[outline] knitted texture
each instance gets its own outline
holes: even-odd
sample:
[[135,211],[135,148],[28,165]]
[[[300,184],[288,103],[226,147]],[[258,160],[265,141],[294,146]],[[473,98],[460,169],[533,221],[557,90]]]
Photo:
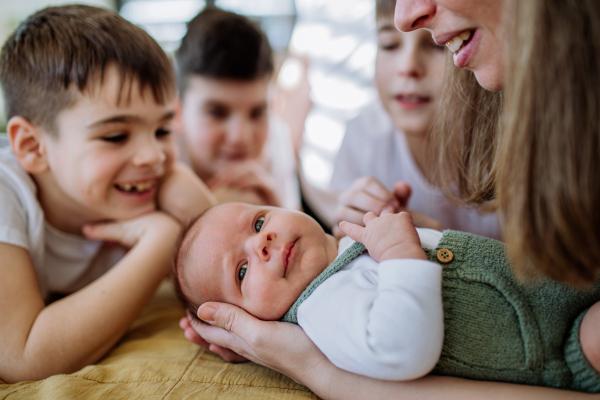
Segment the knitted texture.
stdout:
[[583,354],[581,344],[579,338],[579,334],[582,320],[588,310],[587,309],[580,314],[573,325],[566,342],[565,349],[565,358],[574,378],[574,387],[578,390],[595,393],[600,392],[600,376],[591,366]]
[[[598,392],[600,382],[598,375],[592,376],[585,371],[586,376],[579,376],[582,371],[569,368],[568,364],[579,365],[586,360],[581,353],[567,351],[570,362],[565,359],[565,345],[581,313],[600,299],[600,285],[591,291],[578,290],[541,277],[533,282],[520,282],[514,276],[502,243],[497,241],[462,232],[446,231],[435,250],[426,250],[429,259],[437,263],[437,251],[443,248],[451,250],[454,255],[453,261],[443,265],[442,291],[444,310],[445,336],[441,357],[433,373],[475,379],[500,381]],[[583,380],[587,382],[584,386],[575,383]]]
[[337,272],[365,251],[365,246],[361,243],[355,242],[339,256],[319,275],[309,284],[292,306],[281,319],[283,321],[298,324],[297,315],[298,308],[306,298],[308,298],[313,291],[323,282],[332,275]]

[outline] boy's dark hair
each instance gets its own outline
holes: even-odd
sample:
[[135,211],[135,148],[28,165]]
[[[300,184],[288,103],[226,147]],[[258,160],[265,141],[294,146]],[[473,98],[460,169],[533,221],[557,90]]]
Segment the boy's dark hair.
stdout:
[[396,0],[376,0],[376,20],[385,19],[393,19],[394,17],[395,8]]
[[176,54],[178,89],[182,96],[187,86],[187,80],[190,75],[199,75],[212,78],[222,78],[246,81],[250,81],[259,78],[270,76],[273,71],[272,51],[267,38],[260,28],[246,17],[214,7],[208,7],[201,12],[187,24],[187,31]]
[[[144,31],[124,19],[114,12],[104,9],[80,5],[45,8],[28,17],[13,33],[4,44],[0,56],[0,80],[5,98],[7,119],[19,115],[55,134],[55,118],[58,113],[73,104],[76,98],[75,88],[82,93],[93,88],[94,83],[103,82],[106,67],[113,65],[119,70],[121,82],[120,87],[131,90],[131,81],[138,80],[141,91],[149,86],[157,103],[167,102],[175,89],[173,68],[167,56],[157,43]],[[120,93],[117,103],[122,99]],[[127,93],[127,100],[132,93]]]

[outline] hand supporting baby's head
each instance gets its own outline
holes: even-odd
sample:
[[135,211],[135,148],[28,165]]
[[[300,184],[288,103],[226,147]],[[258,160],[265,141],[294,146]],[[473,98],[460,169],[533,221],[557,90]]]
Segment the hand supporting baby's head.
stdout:
[[337,256],[337,240],[326,234],[315,220],[303,213],[274,207],[256,206],[240,203],[225,203],[211,208],[193,221],[184,230],[174,259],[174,276],[177,290],[184,304],[196,315],[198,307],[205,302],[214,301],[235,304],[262,320],[277,320],[281,318],[303,291]]

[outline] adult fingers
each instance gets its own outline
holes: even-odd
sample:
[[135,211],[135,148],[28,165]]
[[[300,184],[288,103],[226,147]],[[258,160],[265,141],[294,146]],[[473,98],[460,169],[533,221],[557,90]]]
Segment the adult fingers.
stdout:
[[340,195],[339,203],[347,207],[353,208],[364,213],[371,211],[379,214],[385,209],[393,210],[395,207],[386,201],[374,196],[368,192],[361,190],[359,191],[355,189],[345,192]]
[[352,239],[358,242],[363,242],[363,233],[365,228],[359,225],[351,223],[346,221],[342,221],[339,225],[341,230],[348,236]]
[[344,206],[340,206],[336,211],[336,221],[340,222],[345,221],[360,225],[363,225],[363,218],[366,211],[362,211],[352,208]]
[[390,203],[390,205],[395,206],[397,205],[397,201],[393,193],[386,188],[380,181],[373,177],[363,177],[358,179],[352,184],[351,188],[360,191],[364,191],[368,193],[374,197],[379,199],[384,202]]
[[399,181],[394,184],[393,191],[394,195],[399,203],[401,207],[405,208],[407,205],[411,195],[412,190],[409,184],[403,181]]

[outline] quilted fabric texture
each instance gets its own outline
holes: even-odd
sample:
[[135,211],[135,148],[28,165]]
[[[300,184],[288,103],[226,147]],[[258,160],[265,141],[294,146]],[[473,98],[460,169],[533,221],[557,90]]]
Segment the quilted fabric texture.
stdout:
[[227,363],[214,354],[191,343],[185,338],[177,322],[185,314],[175,296],[170,282],[165,281],[151,303],[134,323],[126,336],[104,359],[73,374],[53,376],[41,381],[20,383],[11,385],[0,382],[0,399],[152,399],[163,400],[196,398],[201,399],[283,399],[287,400],[306,399],[318,399],[307,388],[276,372],[252,363],[234,364]]

